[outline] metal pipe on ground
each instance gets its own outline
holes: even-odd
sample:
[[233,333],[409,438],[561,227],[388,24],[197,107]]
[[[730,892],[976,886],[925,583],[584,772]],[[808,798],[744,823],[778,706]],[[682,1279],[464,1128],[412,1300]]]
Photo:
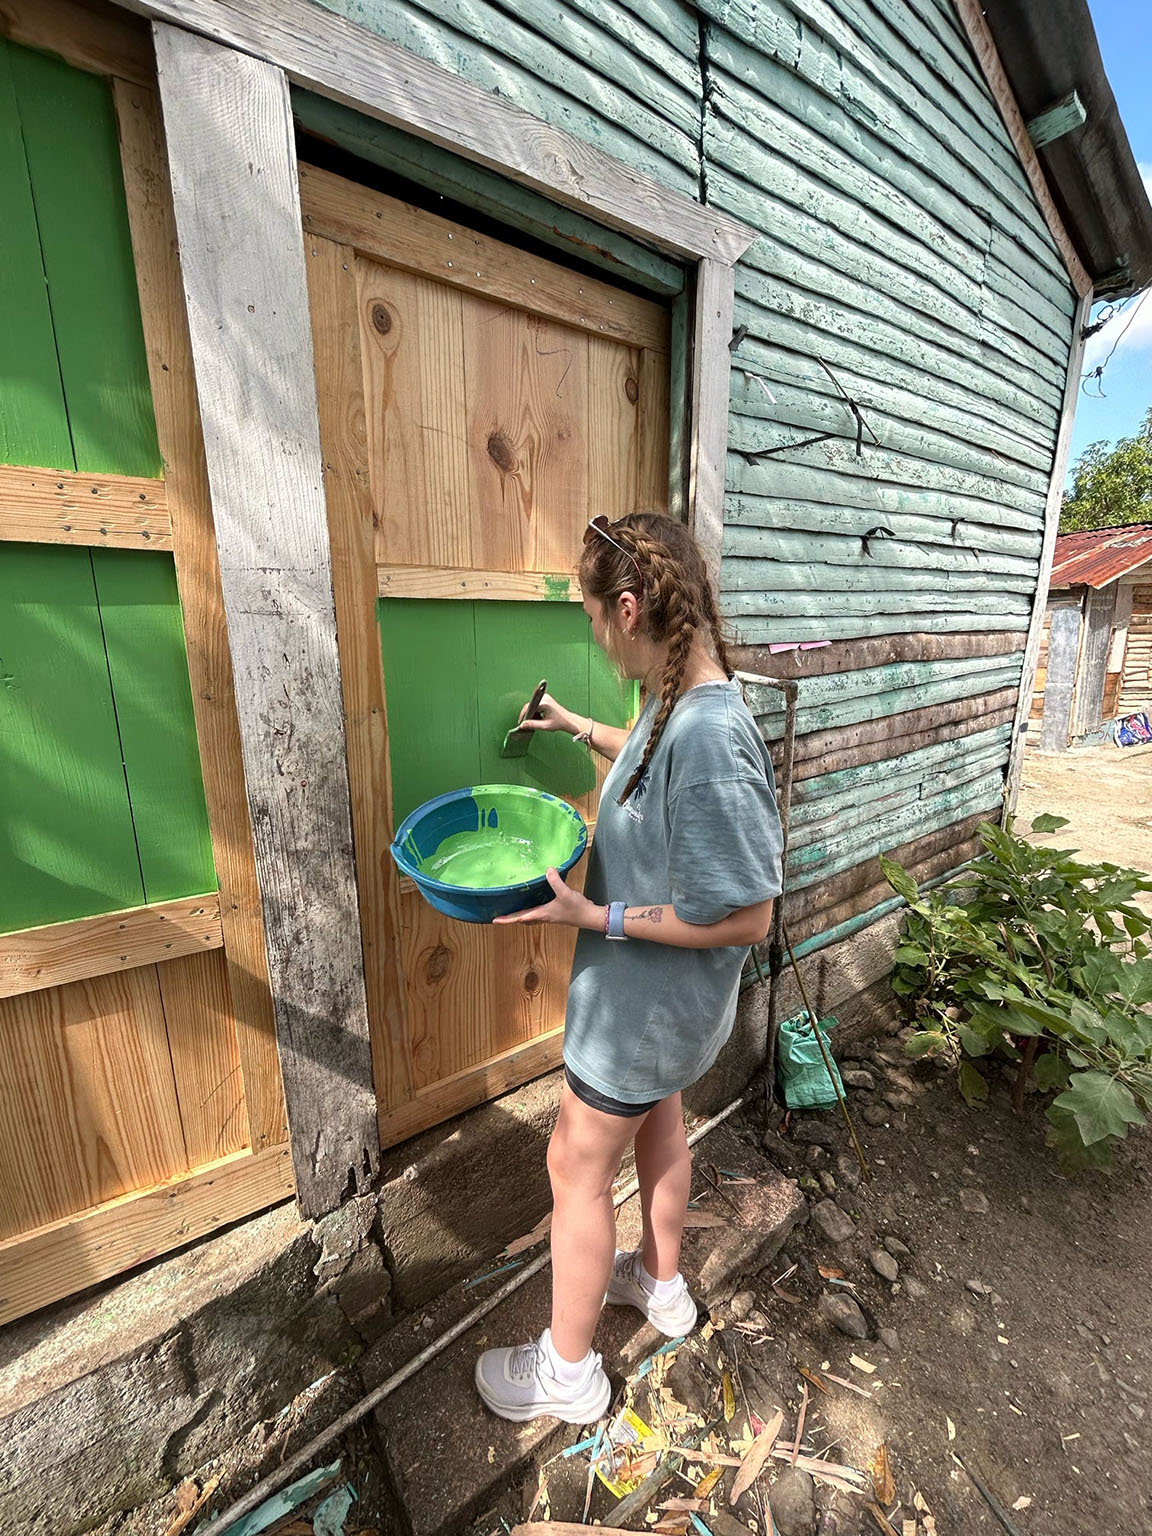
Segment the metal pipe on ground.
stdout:
[[[546,1268],[551,1262],[551,1253],[546,1250],[484,1301],[470,1311],[370,1393],[356,1403],[293,1456],[262,1479],[224,1511],[212,1524],[213,1531],[226,1536],[230,1527],[243,1518],[307,1467],[333,1440],[351,1428],[529,1280]],[[716,1114],[688,1133],[688,1144],[693,1145],[726,1120],[748,1101],[749,1093],[745,1092]],[[638,1179],[633,1178],[614,1195],[613,1205],[617,1208],[639,1191]]]

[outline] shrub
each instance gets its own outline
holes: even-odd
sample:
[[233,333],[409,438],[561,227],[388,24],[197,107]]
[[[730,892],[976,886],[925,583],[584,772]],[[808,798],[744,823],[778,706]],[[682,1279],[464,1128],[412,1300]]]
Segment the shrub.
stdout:
[[[952,882],[922,895],[908,873],[893,861],[881,859],[885,879],[910,907],[896,954],[892,982],[917,1030],[905,1047],[910,1055],[943,1054],[956,1063],[960,1091],[971,1105],[988,1097],[985,1067],[998,1059],[1017,1063],[1014,1098],[1020,1110],[1029,1081],[1053,1096],[1047,1108],[1048,1140],[1066,1167],[1108,1166],[1114,1145],[1152,1109],[1152,961],[1147,940],[1152,920],[1131,901],[1138,893],[1152,891],[1152,879],[1116,865],[1079,863],[1074,851],[1034,844],[1014,832],[1011,816],[1003,827],[982,823],[979,835],[986,851]],[[1032,822],[1033,833],[1052,833],[1067,825],[1063,818],[1042,814]]]

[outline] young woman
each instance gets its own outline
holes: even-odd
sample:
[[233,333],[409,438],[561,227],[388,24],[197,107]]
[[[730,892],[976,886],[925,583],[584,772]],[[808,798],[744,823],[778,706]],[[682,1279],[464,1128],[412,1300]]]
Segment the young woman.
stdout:
[[[533,729],[566,731],[614,763],[603,788],[583,896],[549,870],[554,901],[497,922],[562,924],[580,928],[568,997],[564,1046],[565,1084],[547,1159],[554,1200],[551,1234],[553,1289],[551,1324],[537,1341],[484,1353],[475,1367],[478,1391],[492,1412],[519,1422],[547,1413],[576,1424],[595,1420],[607,1410],[612,1389],[591,1341],[604,1302],[633,1305],[669,1337],[689,1332],[697,1311],[678,1266],[691,1173],[680,1094],[709,1068],[731,1032],[746,949],[767,936],[780,876],[781,837],[769,754],[730,671],[716,603],[700,551],[686,528],[666,516],[644,513],[590,523],[578,573],[595,639],[625,677],[644,681],[648,700],[630,733],[572,713],[546,694]],[[644,1240],[635,1252],[617,1253],[611,1189],[624,1153],[634,1141]]]

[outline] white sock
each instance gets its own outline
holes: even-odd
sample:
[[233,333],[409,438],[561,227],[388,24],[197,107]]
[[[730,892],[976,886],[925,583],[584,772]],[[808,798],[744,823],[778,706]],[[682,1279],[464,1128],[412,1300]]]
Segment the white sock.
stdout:
[[541,1336],[540,1341],[549,1373],[563,1386],[575,1386],[582,1382],[587,1375],[593,1357],[591,1349],[579,1362],[571,1362],[558,1353],[552,1339],[550,1327]]
[[641,1258],[640,1269],[640,1283],[656,1302],[664,1302],[671,1299],[676,1294],[682,1278],[678,1274],[669,1280],[659,1280],[650,1275]]

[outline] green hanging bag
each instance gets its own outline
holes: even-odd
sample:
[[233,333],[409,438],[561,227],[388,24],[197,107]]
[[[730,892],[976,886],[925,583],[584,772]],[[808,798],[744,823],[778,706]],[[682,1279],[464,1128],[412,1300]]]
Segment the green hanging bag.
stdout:
[[[837,1088],[842,1095],[843,1085],[829,1046],[829,1058],[835,1078],[835,1087],[806,1012],[785,1020],[780,1024],[777,1046],[777,1077],[782,1088],[786,1105],[790,1109],[815,1109],[831,1107],[838,1102]],[[838,1023],[834,1016],[818,1021],[818,1026],[826,1040]]]

